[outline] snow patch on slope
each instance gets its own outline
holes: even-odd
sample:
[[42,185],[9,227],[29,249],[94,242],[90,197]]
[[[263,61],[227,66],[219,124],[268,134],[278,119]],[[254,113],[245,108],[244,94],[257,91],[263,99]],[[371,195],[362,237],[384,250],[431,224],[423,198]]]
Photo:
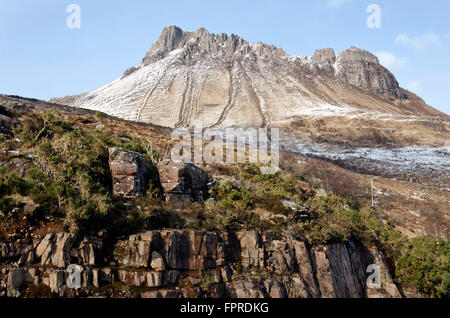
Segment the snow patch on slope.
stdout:
[[367,172],[371,174],[392,177],[399,177],[406,179],[422,178],[425,176],[434,177],[434,183],[444,182],[450,178],[450,147],[437,148],[431,147],[405,147],[389,149],[385,148],[370,148],[366,147],[356,148],[347,148],[335,145],[316,143],[298,139],[291,136],[284,135],[281,138],[280,144],[283,149],[311,157],[321,158],[337,162],[347,163],[347,167],[358,167],[359,170]]
[[[155,63],[141,67],[133,73],[126,77],[117,79],[110,83],[88,94],[83,101],[74,106],[101,111],[111,115],[117,116],[129,120],[135,120],[139,118],[143,108],[146,104],[146,100],[151,94],[165,76],[167,70],[177,58],[182,49],[178,49],[173,51],[165,58]],[[136,107],[137,102],[140,106]]]

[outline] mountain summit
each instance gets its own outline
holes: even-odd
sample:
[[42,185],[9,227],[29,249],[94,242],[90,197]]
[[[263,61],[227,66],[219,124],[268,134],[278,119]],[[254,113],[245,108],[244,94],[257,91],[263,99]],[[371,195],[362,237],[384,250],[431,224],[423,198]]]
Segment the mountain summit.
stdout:
[[431,116],[440,116],[444,114],[429,106],[421,99],[412,93],[400,87],[394,75],[380,64],[376,56],[367,51],[354,47],[341,52],[336,56],[331,48],[317,50],[312,57],[293,56],[274,46],[261,43],[251,44],[237,35],[213,34],[202,28],[194,32],[186,32],[175,26],[165,27],[160,36],[143,59],[141,64],[125,71],[122,77],[109,84],[89,93],[53,99],[52,101],[105,112],[125,119],[152,123],[169,127],[192,126],[195,120],[201,120],[204,127],[243,126],[264,126],[286,123],[301,116],[338,116],[354,114],[385,114]]

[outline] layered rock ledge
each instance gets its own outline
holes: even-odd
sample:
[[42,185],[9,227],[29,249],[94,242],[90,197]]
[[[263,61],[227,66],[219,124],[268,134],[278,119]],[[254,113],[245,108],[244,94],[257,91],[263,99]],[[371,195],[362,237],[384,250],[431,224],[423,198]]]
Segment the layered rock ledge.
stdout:
[[[141,233],[125,237],[112,244],[105,234],[78,237],[68,233],[49,234],[42,238],[37,238],[32,241],[19,240],[8,243],[0,243],[0,292],[1,296],[16,297],[25,296],[32,290],[48,288],[50,295],[69,296],[120,296],[120,289],[132,290],[131,297],[229,297],[233,298],[252,297],[296,298],[325,297],[402,297],[399,291],[393,282],[382,255],[379,251],[355,244],[351,242],[312,247],[303,239],[271,232],[242,231],[234,233],[228,232],[219,233],[189,230],[161,230]],[[369,288],[366,284],[367,276],[366,269],[369,264],[379,265],[381,284],[380,288]],[[67,283],[69,263],[81,266],[79,289],[69,288]],[[112,285],[119,294],[111,294],[107,291]]]

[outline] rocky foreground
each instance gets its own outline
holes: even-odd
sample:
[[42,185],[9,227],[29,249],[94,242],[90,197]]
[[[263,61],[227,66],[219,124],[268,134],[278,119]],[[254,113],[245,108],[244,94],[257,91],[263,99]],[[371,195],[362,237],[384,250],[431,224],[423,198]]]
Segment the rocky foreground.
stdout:
[[[351,241],[347,244],[331,244],[312,248],[302,239],[286,235],[276,235],[271,232],[243,231],[234,233],[228,232],[219,233],[189,230],[150,231],[126,237],[112,244],[104,233],[87,236],[75,236],[69,233],[47,234],[44,238],[18,239],[11,243],[0,243],[0,257],[2,265],[0,276],[0,293],[9,297],[55,295],[63,296],[112,297],[134,296],[139,297],[230,297],[234,298],[251,297],[402,297],[389,274],[382,254],[375,249],[368,249],[363,246],[355,246]],[[379,264],[381,272],[381,288],[370,289],[366,285],[366,267],[371,264]],[[72,289],[67,286],[68,273],[66,269],[70,263],[82,266],[80,289]]]
[[[446,230],[445,214],[440,217],[438,205],[434,210],[433,237],[407,237],[398,230],[400,224],[364,203],[354,192],[360,188],[359,176],[346,174],[312,160],[311,165],[292,154],[283,153],[281,171],[273,175],[264,175],[256,165],[196,165],[166,160],[171,147],[168,130],[154,125],[128,122],[100,113],[12,96],[0,96],[0,239],[0,296],[6,297],[335,297],[448,297],[450,284],[448,261],[450,250],[446,241],[437,239],[439,228]],[[379,268],[381,286],[370,283]],[[79,275],[69,270],[78,265]]]
[[[42,237],[28,232],[24,235],[10,236],[6,242],[0,243],[0,262],[2,268],[0,278],[0,292],[2,296],[13,297],[73,296],[116,297],[273,297],[277,298],[286,297],[402,297],[392,280],[382,254],[375,249],[369,249],[361,244],[356,245],[352,242],[311,247],[305,239],[268,231],[221,231],[169,230],[165,229],[145,232],[116,239],[110,237],[104,231],[91,235],[64,233],[50,233]],[[115,148],[109,148],[109,165],[112,175],[114,195],[127,197],[142,196],[150,176],[149,169],[144,157],[140,154]],[[200,168],[188,163],[175,163],[165,159],[158,164],[159,177],[167,200],[180,203],[200,199],[201,189],[206,186],[207,176]],[[372,264],[379,265],[382,283],[377,289],[368,288],[366,282],[368,275],[365,270]],[[68,280],[70,266],[79,265],[79,285],[71,286],[72,279]]]

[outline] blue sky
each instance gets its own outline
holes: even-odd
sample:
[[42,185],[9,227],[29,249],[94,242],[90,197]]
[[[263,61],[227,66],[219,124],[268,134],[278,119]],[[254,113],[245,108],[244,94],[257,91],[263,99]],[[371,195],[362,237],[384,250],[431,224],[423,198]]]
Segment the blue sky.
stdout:
[[[450,23],[448,17],[450,10],[450,0],[421,1],[405,0],[323,0],[311,1],[289,0],[191,0],[187,1],[117,0],[0,0],[0,93],[13,94],[44,99],[93,90],[119,77],[126,68],[138,64],[159,35],[164,26],[175,24],[186,30],[194,30],[203,27],[214,33],[235,33],[252,43],[260,41],[283,48],[287,53],[295,55],[312,55],[317,48],[332,47],[337,52],[354,45],[377,54],[385,65],[395,74],[402,87],[412,90],[432,106],[450,114]],[[69,15],[66,11],[68,4],[78,4],[81,9],[81,29],[69,29],[65,23]],[[369,15],[366,11],[369,4],[378,4],[381,8],[381,29],[369,29],[365,21]]]

